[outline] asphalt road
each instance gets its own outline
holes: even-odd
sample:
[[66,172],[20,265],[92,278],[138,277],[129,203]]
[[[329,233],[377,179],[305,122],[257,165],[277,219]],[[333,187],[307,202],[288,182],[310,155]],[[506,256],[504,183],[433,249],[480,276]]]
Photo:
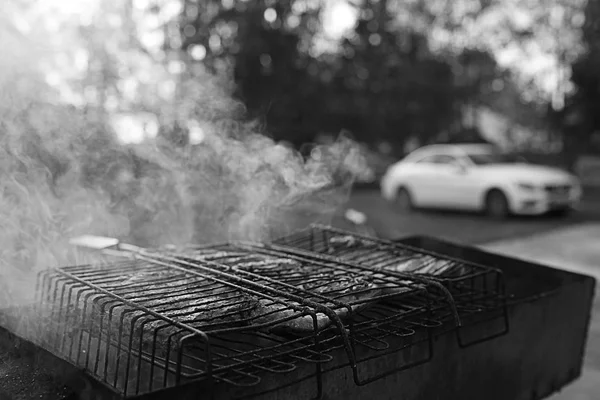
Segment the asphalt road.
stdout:
[[566,216],[512,217],[502,221],[497,221],[480,214],[454,212],[434,210],[420,210],[408,212],[401,212],[391,204],[382,199],[377,190],[371,189],[356,190],[349,199],[347,207],[363,212],[368,217],[368,224],[379,236],[391,239],[396,239],[413,235],[426,235],[465,244],[481,244],[504,239],[528,236],[548,231],[569,225],[590,221],[600,221],[600,188],[590,188],[585,191],[584,197],[579,209]]

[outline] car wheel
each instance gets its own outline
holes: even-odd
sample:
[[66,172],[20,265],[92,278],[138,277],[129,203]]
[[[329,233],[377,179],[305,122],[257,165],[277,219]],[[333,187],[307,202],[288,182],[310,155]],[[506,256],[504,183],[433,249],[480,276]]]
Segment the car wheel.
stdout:
[[396,204],[398,208],[402,211],[406,212],[412,210],[413,208],[413,204],[412,199],[408,190],[404,188],[400,188],[397,193],[396,196]]
[[486,211],[489,216],[496,219],[503,219],[509,216],[510,211],[507,197],[502,191],[495,189],[487,193],[486,202]]

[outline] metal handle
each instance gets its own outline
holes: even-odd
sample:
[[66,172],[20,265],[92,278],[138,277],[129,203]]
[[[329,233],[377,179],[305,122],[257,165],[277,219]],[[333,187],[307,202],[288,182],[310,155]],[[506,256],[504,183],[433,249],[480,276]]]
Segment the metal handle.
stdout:
[[106,255],[131,258],[132,256],[139,255],[148,254],[148,251],[140,247],[125,243],[121,243],[119,239],[93,235],[83,235],[70,239],[70,244],[77,247],[85,249],[99,252]]
[[[402,365],[366,378],[361,379],[359,369],[360,362],[352,366],[354,382],[358,386],[364,386],[393,374],[425,364],[431,361],[433,357],[433,336],[430,328],[428,331],[427,346],[427,351],[426,356],[421,359]],[[396,352],[400,352],[404,349],[397,349]],[[389,354],[395,353],[393,351],[388,353]]]
[[479,338],[468,341],[464,339],[463,330],[472,324],[467,324],[456,329],[456,335],[458,343],[460,348],[465,348],[491,340],[492,340],[505,335],[509,332],[510,329],[508,312],[508,308],[505,299],[501,307],[501,311],[502,315],[493,318],[489,318],[482,321],[475,322],[472,326],[475,326],[496,321],[500,319],[502,324],[502,328],[500,331],[487,335],[485,335]]

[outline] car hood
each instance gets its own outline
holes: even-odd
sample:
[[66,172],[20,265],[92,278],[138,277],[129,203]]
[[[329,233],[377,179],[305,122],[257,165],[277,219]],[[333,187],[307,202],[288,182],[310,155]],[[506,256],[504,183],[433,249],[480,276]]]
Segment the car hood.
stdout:
[[495,164],[491,165],[479,166],[480,169],[488,174],[502,178],[506,178],[518,181],[530,182],[535,184],[539,183],[544,184],[554,184],[569,183],[576,179],[572,174],[558,168],[528,164]]

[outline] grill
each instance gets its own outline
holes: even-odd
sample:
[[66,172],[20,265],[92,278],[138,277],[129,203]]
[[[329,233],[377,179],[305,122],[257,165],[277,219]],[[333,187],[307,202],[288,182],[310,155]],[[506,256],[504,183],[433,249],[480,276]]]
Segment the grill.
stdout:
[[547,193],[553,195],[565,195],[569,193],[572,186],[568,185],[547,185],[544,187]]
[[[206,246],[191,246],[179,250],[149,249],[136,253],[133,259],[101,265],[68,266],[40,274],[34,313],[47,319],[48,332],[42,338],[25,338],[83,371],[115,398],[131,398],[160,393],[174,395],[193,386],[197,388],[229,387],[232,394],[272,392],[300,380],[311,386],[317,398],[323,391],[323,372],[348,368],[355,385],[362,386],[397,372],[430,362],[434,355],[436,337],[453,333],[462,348],[507,334],[508,324],[502,271],[411,247],[316,225],[307,230],[280,239],[271,244],[234,243]],[[468,329],[491,321],[501,327],[490,334],[468,338]],[[394,354],[394,362],[379,361]]]
[[[301,250],[313,252],[329,258],[337,259],[352,265],[360,265],[374,271],[385,271],[393,274],[400,260],[412,260],[411,274],[428,278],[443,284],[448,290],[462,321],[462,326],[456,331],[462,348],[506,334],[509,328],[503,273],[499,269],[462,260],[408,245],[348,232],[328,226],[314,225],[307,229],[276,240],[275,244]],[[495,331],[487,336],[469,340],[463,338],[463,327],[498,319],[501,323]]]

